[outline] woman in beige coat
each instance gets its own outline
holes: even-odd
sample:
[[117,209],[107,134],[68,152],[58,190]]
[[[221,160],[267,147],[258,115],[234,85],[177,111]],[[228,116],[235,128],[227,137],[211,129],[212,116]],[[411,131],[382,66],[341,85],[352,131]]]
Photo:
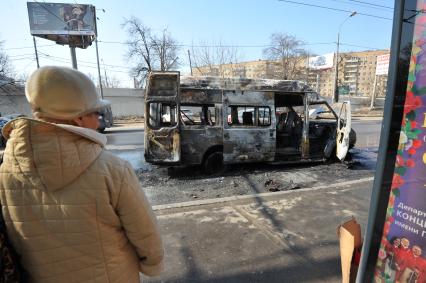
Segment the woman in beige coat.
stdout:
[[162,267],[163,249],[155,217],[130,164],[104,150],[106,138],[94,130],[99,126],[97,111],[109,103],[100,99],[92,82],[83,74],[75,70],[61,67],[43,67],[31,75],[26,86],[26,96],[33,109],[35,119],[19,118],[8,123],[2,131],[8,140],[4,155],[4,161],[0,168],[0,201],[9,236],[17,252],[22,256],[21,261],[32,282],[139,282],[139,271],[150,276],[159,274]]

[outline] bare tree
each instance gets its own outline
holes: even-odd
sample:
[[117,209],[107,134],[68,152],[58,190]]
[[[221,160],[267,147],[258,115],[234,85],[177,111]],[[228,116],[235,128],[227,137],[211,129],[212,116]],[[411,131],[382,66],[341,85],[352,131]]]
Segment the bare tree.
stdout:
[[283,33],[273,33],[270,38],[270,47],[268,47],[263,50],[263,54],[270,60],[276,60],[279,64],[280,67],[278,72],[277,77],[281,79],[299,79],[303,73],[302,63],[306,58],[308,53],[303,47],[305,43],[294,36]]
[[200,42],[199,46],[192,46],[192,55],[191,57],[193,65],[193,69],[194,67],[200,75],[209,76],[221,76],[223,77],[227,75],[233,76],[237,76],[237,67],[239,59],[238,50],[236,47],[228,46],[223,45],[221,42],[217,43]]
[[2,45],[3,45],[3,41],[0,41],[0,76],[6,77],[11,76],[12,76],[12,69],[11,64],[9,58],[5,52],[4,51]]
[[126,56],[128,60],[134,63],[132,70],[132,77],[137,77],[141,82],[146,78],[147,72],[155,70],[166,71],[176,69],[179,64],[177,54],[179,50],[179,46],[177,42],[165,28],[160,35],[153,34],[150,28],[142,24],[142,23],[137,17],[131,17],[130,19],[126,19],[122,25],[127,31],[129,39],[127,42],[128,46],[128,51]]
[[[102,86],[105,88],[118,88],[122,87],[121,81],[116,77],[114,76],[106,76],[108,77],[102,76],[101,79]],[[99,79],[92,74],[90,73],[85,74],[90,78],[95,85],[99,88]]]
[[164,71],[175,69],[178,67],[178,59],[177,53],[179,49],[177,41],[173,38],[171,36],[167,29],[164,29],[161,36],[154,35],[151,37],[152,47],[156,60],[158,57],[159,65],[159,70]]
[[109,88],[118,88],[122,87],[121,82],[117,77],[113,76],[106,76],[108,77],[104,77],[101,79],[102,83],[103,86]]

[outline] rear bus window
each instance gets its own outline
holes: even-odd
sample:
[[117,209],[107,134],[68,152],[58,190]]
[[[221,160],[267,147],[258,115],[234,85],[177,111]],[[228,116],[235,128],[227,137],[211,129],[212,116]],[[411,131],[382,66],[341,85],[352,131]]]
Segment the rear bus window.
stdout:
[[176,126],[177,122],[177,109],[176,104],[172,103],[153,102],[148,104],[149,109],[148,113],[149,119],[149,125],[153,128],[168,127],[172,127]]

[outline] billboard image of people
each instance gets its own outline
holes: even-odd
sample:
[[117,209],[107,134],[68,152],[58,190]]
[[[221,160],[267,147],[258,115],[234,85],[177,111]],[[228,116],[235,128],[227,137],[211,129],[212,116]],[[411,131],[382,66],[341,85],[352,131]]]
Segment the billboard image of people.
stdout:
[[95,35],[95,19],[93,6],[90,5],[74,4],[29,2],[27,3],[30,26],[31,35],[80,35],[82,36],[87,35]]
[[[415,18],[413,39],[412,41],[407,84],[399,142],[386,216],[374,277],[376,282],[426,283],[426,13],[418,13]],[[418,0],[416,11],[426,11],[426,0]]]

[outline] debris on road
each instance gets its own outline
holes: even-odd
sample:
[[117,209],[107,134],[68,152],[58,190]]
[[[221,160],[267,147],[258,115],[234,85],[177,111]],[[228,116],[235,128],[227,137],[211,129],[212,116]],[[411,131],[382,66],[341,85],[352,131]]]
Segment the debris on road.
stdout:
[[284,191],[288,190],[292,190],[300,188],[300,185],[297,184],[292,181],[294,180],[290,180],[290,182],[283,184],[280,182],[276,181],[272,179],[268,179],[265,183],[265,189],[271,192]]

